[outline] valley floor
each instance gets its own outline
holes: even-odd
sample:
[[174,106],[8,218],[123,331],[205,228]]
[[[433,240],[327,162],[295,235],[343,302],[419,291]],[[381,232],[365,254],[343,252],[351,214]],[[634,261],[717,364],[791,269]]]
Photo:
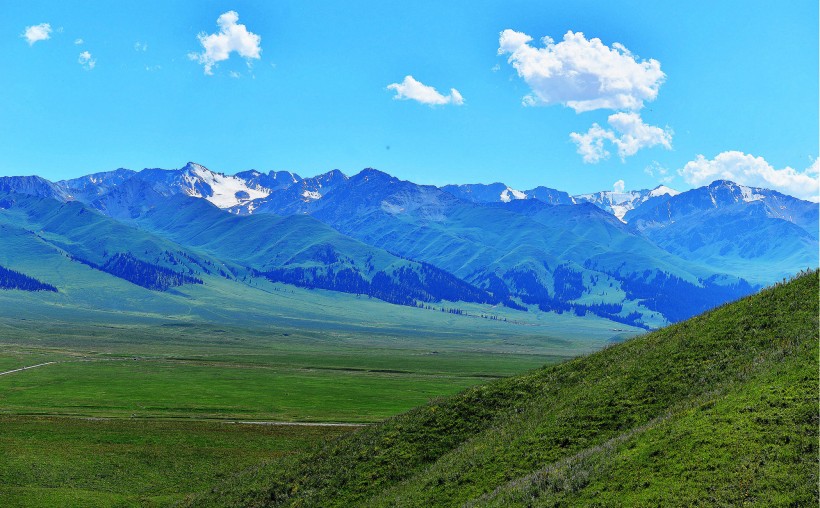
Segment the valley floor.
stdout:
[[[162,319],[118,312],[106,321],[83,309],[58,308],[56,313],[23,301],[17,315],[12,304],[0,311],[0,483],[0,506],[166,506],[204,489],[241,470],[284,455],[300,455],[314,450],[327,440],[477,384],[562,360],[591,348],[590,342],[537,337],[531,327],[508,325],[508,333],[498,333],[499,324],[473,325],[478,320],[419,309],[399,308],[399,318],[385,318],[384,334],[375,327],[369,332],[354,323],[330,325],[321,330],[274,320],[267,326],[257,323],[247,329],[234,324],[217,325],[198,320]],[[436,327],[445,319],[465,322],[477,331],[472,339]],[[614,332],[600,325],[589,328],[600,345]],[[407,313],[422,317],[412,329],[401,324]],[[557,321],[556,330],[570,325]]]

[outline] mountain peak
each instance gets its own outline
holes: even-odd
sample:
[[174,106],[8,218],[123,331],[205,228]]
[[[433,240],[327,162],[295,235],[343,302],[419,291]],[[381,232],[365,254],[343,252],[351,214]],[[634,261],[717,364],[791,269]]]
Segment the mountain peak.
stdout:
[[196,173],[200,173],[204,172],[211,173],[215,173],[204,166],[200,164],[195,162],[189,161],[180,171],[186,171]]
[[341,170],[337,169],[333,169],[324,174],[326,175],[325,176],[336,178],[342,177],[346,179],[348,178]]
[[501,193],[499,197],[502,202],[509,202],[513,200],[520,200],[527,199],[527,194],[521,191],[517,190],[505,185],[505,189]]
[[368,167],[360,171],[356,176],[357,179],[362,180],[392,180],[396,178],[384,172],[377,169]]
[[70,199],[70,197],[66,191],[59,186],[40,176],[33,175],[31,176],[22,176],[0,177],[0,192],[5,192],[22,194],[40,197],[48,197],[63,201]]
[[719,179],[714,181],[707,185],[708,188],[712,188],[727,187],[731,188],[740,187],[736,183],[730,180]]
[[681,192],[671,188],[664,185],[659,185],[651,190],[649,194],[650,197],[656,197],[665,195],[676,196]]

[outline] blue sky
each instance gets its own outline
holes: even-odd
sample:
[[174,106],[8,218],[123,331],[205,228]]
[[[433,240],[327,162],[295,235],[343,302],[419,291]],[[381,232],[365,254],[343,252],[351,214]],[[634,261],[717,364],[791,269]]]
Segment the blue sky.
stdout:
[[[622,180],[626,188],[651,188],[662,182],[682,190],[725,176],[811,198],[817,194],[818,120],[818,2],[652,2],[253,2],[237,1],[17,2],[6,4],[0,23],[0,175],[37,174],[55,180],[118,168],[181,167],[190,159],[227,174],[252,168],[265,171],[287,169],[307,176],[338,168],[351,175],[368,166],[420,183],[436,184],[502,181],[520,190],[542,185],[577,193],[609,189]],[[243,33],[238,43],[196,37],[221,32],[216,19],[233,10],[239,18],[223,18],[227,29]],[[625,86],[619,95],[591,90],[614,76]],[[234,49],[226,60],[208,59],[207,47]],[[501,32],[507,30],[507,52],[499,54]],[[561,44],[571,30],[575,44]],[[605,59],[589,68],[591,55]],[[552,37],[552,50],[540,39]]]

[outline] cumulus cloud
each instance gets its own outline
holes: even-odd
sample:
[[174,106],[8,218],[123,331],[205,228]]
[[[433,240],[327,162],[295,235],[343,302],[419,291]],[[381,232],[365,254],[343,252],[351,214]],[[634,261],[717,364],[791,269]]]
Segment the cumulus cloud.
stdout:
[[656,161],[652,161],[649,165],[644,168],[644,172],[651,177],[656,178],[662,183],[668,184],[674,179],[674,175],[670,175],[668,169]]
[[399,100],[414,100],[421,103],[433,106],[450,104],[459,105],[463,105],[464,101],[462,95],[454,88],[450,88],[450,94],[446,96],[440,93],[433,87],[426,85],[414,79],[411,75],[407,75],[401,83],[394,83],[387,86],[387,90],[392,90],[396,92],[394,99]]
[[212,75],[214,66],[219,62],[229,59],[231,53],[235,52],[250,64],[251,59],[260,59],[261,47],[261,37],[247,30],[246,26],[238,23],[239,17],[238,13],[234,11],[229,11],[219,16],[217,20],[219,31],[212,34],[200,33],[197,37],[203,49],[202,53],[189,53],[188,57],[204,66],[205,75]]
[[568,31],[559,43],[548,37],[542,38],[543,48],[531,44],[534,38],[524,33],[508,29],[500,33],[498,55],[509,55],[507,60],[530,88],[530,93],[523,97],[522,102],[525,106],[561,104],[579,113],[602,109],[618,111],[608,117],[609,129],[594,123],[586,133],[571,133],[570,138],[575,144],[585,163],[597,163],[609,157],[608,143],[614,145],[622,161],[644,148],[660,145],[671,149],[672,130],[645,124],[638,113],[647,102],[654,101],[665,78],[659,62],[653,59],[640,59],[619,42],[607,47],[599,38],[587,39],[583,33]]
[[618,42],[609,47],[596,38],[587,40],[583,33],[568,31],[559,44],[549,37],[542,38],[544,48],[531,46],[532,36],[506,28],[500,35],[498,54],[509,54],[508,61],[531,89],[531,93],[523,98],[524,105],[540,105],[561,104],[574,109],[577,113],[599,109],[626,110],[640,110],[646,101],[654,101],[665,78],[657,59],[641,60]]
[[52,31],[51,25],[48,23],[42,23],[40,24],[26,27],[24,32],[21,36],[26,39],[26,40],[30,46],[39,41],[50,39],[50,35]]
[[623,179],[616,181],[613,185],[613,191],[616,193],[623,193],[625,189],[625,183]]
[[604,140],[611,140],[614,136],[614,132],[604,129],[595,122],[586,133],[582,134],[574,132],[570,134],[570,138],[577,146],[577,152],[581,155],[585,163],[594,164],[608,158],[610,154],[604,145]]
[[78,63],[86,70],[93,70],[96,64],[96,60],[92,58],[92,54],[88,51],[84,51],[80,53],[78,59]]
[[703,185],[719,179],[731,180],[737,183],[750,186],[770,188],[801,198],[817,202],[820,198],[820,178],[817,158],[811,166],[802,172],[787,166],[781,169],[776,169],[762,157],[758,157],[738,151],[727,151],[719,154],[713,159],[707,159],[702,155],[698,155],[694,160],[687,163],[678,173],[689,183],[693,185]]
[[613,129],[605,129],[595,122],[586,133],[571,133],[570,138],[577,146],[577,152],[582,156],[585,163],[596,163],[609,157],[610,153],[605,146],[605,141],[613,144],[617,149],[618,154],[622,161],[635,154],[641,149],[660,145],[671,150],[672,131],[668,128],[664,129],[644,123],[639,114],[632,112],[619,112],[608,116],[608,123]]

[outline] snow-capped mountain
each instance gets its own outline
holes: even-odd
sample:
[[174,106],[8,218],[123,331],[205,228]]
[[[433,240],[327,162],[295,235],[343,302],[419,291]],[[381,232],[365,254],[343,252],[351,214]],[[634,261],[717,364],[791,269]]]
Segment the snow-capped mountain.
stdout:
[[771,190],[740,185],[730,181],[720,180],[705,186],[674,195],[652,198],[626,215],[629,228],[648,238],[661,247],[685,259],[707,265],[718,266],[727,273],[741,274],[748,280],[761,283],[768,283],[794,273],[796,267],[816,266],[818,262],[818,229],[820,225],[820,210],[817,204],[805,201]]
[[489,184],[474,184],[448,185],[441,187],[441,189],[463,200],[479,203],[506,202],[521,199],[527,199],[526,193],[512,188],[500,182]]
[[566,192],[561,191],[543,186],[539,186],[526,192],[527,196],[532,199],[534,199],[553,205],[567,205],[576,204],[576,200]]
[[490,184],[475,184],[447,185],[440,188],[462,200],[478,203],[494,203],[499,202],[508,203],[515,200],[536,199],[553,205],[562,204],[572,204],[576,203],[567,193],[542,186],[526,191],[517,190],[502,183],[498,182]]
[[134,175],[131,179],[138,179],[149,183],[153,190],[164,196],[169,196],[179,194],[206,199],[218,207],[225,209],[268,196],[271,192],[267,188],[250,184],[245,180],[236,176],[214,172],[199,164],[190,162],[182,168],[177,170],[145,169]]
[[233,175],[245,181],[248,186],[257,189],[262,190],[266,189],[271,192],[277,190],[284,189],[302,180],[299,175],[288,171],[271,171],[265,174],[255,170],[250,170],[237,173]]
[[72,198],[84,202],[92,200],[104,194],[133,176],[136,172],[131,169],[120,168],[112,171],[96,173],[73,179],[57,181],[56,184],[65,189]]
[[727,208],[739,204],[746,204],[736,209],[742,209],[751,204],[759,203],[767,217],[781,219],[796,224],[817,236],[817,225],[818,205],[786,195],[773,190],[746,186],[725,180],[717,180],[708,185],[677,194],[662,196],[647,202],[639,208],[626,214],[626,220],[635,228],[642,231],[664,226],[696,213],[711,210]]
[[287,215],[306,212],[310,207],[310,203],[317,201],[330,192],[337,186],[346,182],[349,178],[337,168],[329,172],[308,178],[301,178],[294,174],[290,184],[273,190],[265,197],[241,203],[228,209],[232,214],[247,215],[258,213],[273,213],[283,215]]
[[589,202],[613,214],[619,219],[623,221],[627,213],[651,199],[666,196],[676,196],[679,192],[666,186],[662,185],[650,190],[648,189],[633,191],[602,191],[594,193],[577,195],[573,197],[576,202]]
[[[194,247],[205,245],[214,252],[221,251],[237,270],[259,270],[281,282],[313,284],[322,279],[328,289],[343,287],[357,291],[368,286],[372,270],[371,248],[384,249],[392,256],[385,264],[385,276],[401,283],[393,288],[379,276],[372,294],[394,300],[418,275],[427,292],[451,299],[488,299],[517,309],[526,304],[544,310],[587,312],[633,324],[679,319],[752,290],[745,280],[764,285],[818,262],[818,205],[775,192],[721,181],[682,193],[663,186],[650,190],[594,193],[574,197],[544,186],[521,192],[502,183],[445,186],[419,185],[368,167],[350,178],[337,169],[308,179],[285,171],[265,173],[252,170],[229,176],[190,162],[180,169],[116,170],[54,183],[39,177],[0,177],[0,222],[25,219],[19,212],[26,207],[38,215],[38,199],[52,203],[47,208],[69,217],[60,231],[76,234],[73,216],[103,222],[111,220]],[[589,297],[611,296],[619,303],[602,307]],[[410,270],[401,259],[424,262]],[[123,239],[123,257],[135,249]],[[440,282],[454,292],[435,292]],[[100,254],[118,252],[116,243]],[[270,251],[257,250],[264,241]],[[305,266],[288,265],[303,259]],[[675,287],[674,299],[665,292]]]

